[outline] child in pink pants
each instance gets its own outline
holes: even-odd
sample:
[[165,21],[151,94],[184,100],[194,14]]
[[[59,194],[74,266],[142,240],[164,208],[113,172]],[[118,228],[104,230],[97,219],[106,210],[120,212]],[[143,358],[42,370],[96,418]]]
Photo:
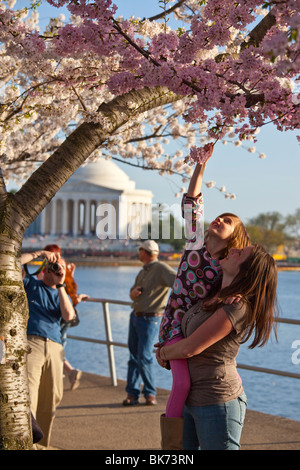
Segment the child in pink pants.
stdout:
[[[179,265],[177,276],[160,325],[159,346],[165,345],[182,339],[181,322],[183,315],[200,300],[204,300],[218,293],[221,285],[222,273],[218,259],[212,258],[207,248],[203,233],[201,221],[203,222],[203,202],[201,193],[198,197],[185,195],[183,197],[183,212],[186,224],[187,241],[185,250]],[[238,217],[233,214],[223,214],[210,224],[210,234],[207,243],[214,238],[214,242],[220,245],[221,258],[231,247],[242,248],[250,244],[250,240],[242,223]],[[187,360],[183,359],[169,361],[173,377],[173,385],[167,405],[165,416],[172,418],[181,417],[183,413],[183,408],[190,389],[190,378]],[[224,239],[219,228],[222,223],[224,228],[230,221],[229,237]]]
[[[169,344],[182,339],[181,326],[181,320],[186,311],[197,302],[213,292],[217,293],[221,284],[221,269],[217,260],[212,259],[205,246],[202,223],[203,221],[203,202],[201,193],[198,197],[191,197],[184,194],[182,204],[184,210],[183,214],[186,222],[186,233],[188,241],[178,269],[178,273],[161,322],[159,338],[160,345]],[[190,377],[188,367],[187,360],[182,359],[170,361],[170,365],[173,376],[173,385],[167,405],[165,417],[181,417],[183,413],[183,407],[190,389]]]

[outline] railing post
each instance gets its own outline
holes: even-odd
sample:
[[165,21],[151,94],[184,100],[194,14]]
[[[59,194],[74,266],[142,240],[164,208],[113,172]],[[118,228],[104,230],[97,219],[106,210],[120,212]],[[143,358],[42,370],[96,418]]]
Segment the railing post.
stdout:
[[108,304],[107,302],[102,302],[103,307],[104,321],[105,325],[106,335],[106,341],[108,353],[110,372],[112,383],[113,386],[117,386],[117,380],[115,363],[113,342],[111,328],[110,316]]

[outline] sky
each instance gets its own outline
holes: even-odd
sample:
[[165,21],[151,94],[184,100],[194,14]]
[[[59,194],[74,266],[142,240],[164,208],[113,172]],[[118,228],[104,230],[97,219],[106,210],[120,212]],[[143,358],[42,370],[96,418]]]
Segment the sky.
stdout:
[[[236,195],[236,199],[226,199],[223,194],[216,188],[209,189],[203,184],[203,192],[205,203],[205,220],[210,221],[222,212],[232,212],[236,214],[245,222],[261,213],[272,212],[278,212],[284,216],[293,214],[300,206],[300,147],[296,138],[297,132],[279,132],[272,123],[262,128],[258,136],[258,141],[255,145],[258,152],[250,153],[245,149],[229,143],[225,145],[219,142],[215,147],[213,156],[207,164],[204,176],[204,182],[212,180],[216,182],[216,187],[226,186],[227,191]],[[151,190],[154,196],[153,203],[164,203],[170,206],[179,202],[175,195],[183,185],[180,177],[174,176],[161,177],[156,171],[147,171],[117,162],[118,166],[127,173],[130,178],[136,182],[136,188]],[[119,14],[125,17],[129,17],[133,14],[142,18],[151,16],[161,11],[156,0],[113,0],[119,9]],[[62,11],[51,6],[44,1],[39,9],[41,29],[43,29],[43,23],[48,23],[50,17],[57,17]],[[18,0],[16,6],[29,6],[29,0]],[[257,153],[264,153],[267,158],[261,160]],[[172,144],[175,150],[179,144],[179,139]]]

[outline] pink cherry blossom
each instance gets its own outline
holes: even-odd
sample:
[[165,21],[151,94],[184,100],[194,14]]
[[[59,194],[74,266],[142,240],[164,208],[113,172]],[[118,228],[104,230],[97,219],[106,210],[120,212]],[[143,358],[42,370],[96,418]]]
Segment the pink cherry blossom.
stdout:
[[185,159],[185,163],[189,163],[190,162],[200,164],[204,165],[203,164],[209,159],[211,155],[211,152],[207,146],[201,147],[192,146],[190,150],[190,154]]

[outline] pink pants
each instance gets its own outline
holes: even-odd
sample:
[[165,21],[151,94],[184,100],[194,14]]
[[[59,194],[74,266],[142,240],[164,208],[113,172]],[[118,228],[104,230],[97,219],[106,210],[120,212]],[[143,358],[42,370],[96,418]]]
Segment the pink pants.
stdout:
[[[188,395],[190,388],[190,376],[189,372],[188,363],[186,359],[175,359],[170,361],[169,360],[173,378],[173,382],[172,387],[166,408],[165,416],[170,418],[179,417],[183,417],[183,411],[184,405]],[[178,336],[167,343],[169,345],[179,341],[182,339],[182,336]]]

